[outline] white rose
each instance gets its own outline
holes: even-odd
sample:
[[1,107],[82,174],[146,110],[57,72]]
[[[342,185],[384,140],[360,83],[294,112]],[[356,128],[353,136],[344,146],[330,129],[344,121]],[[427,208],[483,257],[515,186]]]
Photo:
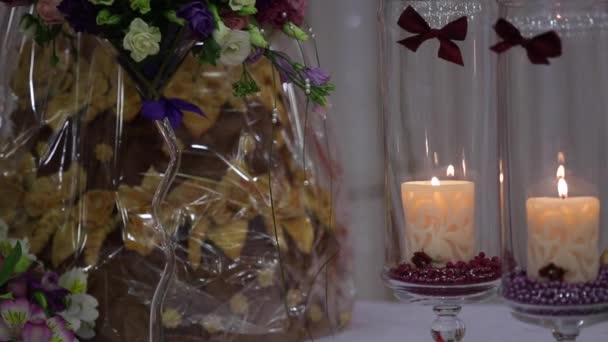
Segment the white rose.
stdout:
[[219,60],[221,63],[227,66],[234,66],[242,64],[251,53],[252,49],[249,33],[241,30],[229,30],[223,34],[217,34],[215,35],[217,42],[221,47],[221,52]]
[[239,11],[245,7],[255,7],[256,0],[229,0],[229,4],[230,8],[234,11]]
[[156,27],[150,26],[140,18],[136,18],[131,23],[128,32],[124,38],[123,43],[124,49],[131,52],[131,56],[134,61],[139,62],[143,61],[146,57],[158,54],[160,50],[161,34],[160,30]]

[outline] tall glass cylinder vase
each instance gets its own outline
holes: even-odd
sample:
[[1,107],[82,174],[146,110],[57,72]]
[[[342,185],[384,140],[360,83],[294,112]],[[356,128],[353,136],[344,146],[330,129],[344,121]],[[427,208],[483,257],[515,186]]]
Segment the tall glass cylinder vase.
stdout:
[[499,282],[500,270],[497,201],[498,195],[495,129],[493,56],[488,52],[491,22],[494,10],[492,3],[483,1],[420,1],[384,0],[379,11],[382,46],[382,84],[385,139],[386,191],[388,203],[388,226],[386,232],[386,263],[383,275],[386,283],[400,300],[432,304],[438,316],[430,331],[436,341],[460,341],[464,334],[464,324],[457,317],[461,304],[482,300],[493,295]]
[[[499,36],[494,50],[499,52],[499,136],[501,175],[501,222],[505,238],[505,260],[509,260],[503,280],[504,295],[517,317],[527,322],[545,325],[552,329],[557,341],[574,341],[582,326],[605,320],[608,316],[608,230],[606,226],[608,195],[607,185],[608,157],[607,149],[608,71],[605,62],[608,57],[608,4],[604,1],[549,1],[500,1],[500,18],[495,27]],[[513,40],[513,32],[521,37],[518,43]]]

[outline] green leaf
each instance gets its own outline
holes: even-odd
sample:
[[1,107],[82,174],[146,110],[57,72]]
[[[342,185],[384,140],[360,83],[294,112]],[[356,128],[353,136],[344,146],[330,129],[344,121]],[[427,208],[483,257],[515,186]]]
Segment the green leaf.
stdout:
[[176,11],[172,10],[168,10],[170,11],[165,11],[164,14],[165,18],[170,22],[172,22],[182,26],[185,24],[185,20],[182,18],[178,17]]
[[15,267],[21,258],[22,254],[21,242],[18,241],[15,245],[13,249],[4,261],[2,268],[0,271],[0,286],[4,285],[10,278],[14,271]]
[[241,98],[260,92],[260,88],[254,80],[239,80],[233,84],[233,96]]
[[256,14],[258,11],[256,7],[254,6],[243,6],[242,9],[237,12],[238,15],[243,16],[250,16]]
[[243,69],[241,79],[233,84],[232,89],[233,87],[233,96],[242,98],[257,93],[261,90],[258,85],[249,72],[245,63],[242,67]]
[[13,294],[11,293],[8,293],[0,295],[0,299],[7,300],[13,300],[14,298]]
[[48,306],[48,302],[46,296],[40,291],[38,291],[33,294],[33,298],[35,302],[39,304],[39,305],[42,309],[47,310]]
[[107,9],[102,9],[98,14],[96,18],[96,23],[101,26],[102,25],[114,25],[118,24],[121,20],[121,16],[113,14]]
[[221,51],[221,47],[214,39],[210,38],[205,41],[203,45],[198,54],[199,60],[202,63],[207,63],[215,66],[220,56]]
[[144,15],[150,12],[151,11],[151,7],[150,0],[130,0],[130,7],[135,11],[137,11]]

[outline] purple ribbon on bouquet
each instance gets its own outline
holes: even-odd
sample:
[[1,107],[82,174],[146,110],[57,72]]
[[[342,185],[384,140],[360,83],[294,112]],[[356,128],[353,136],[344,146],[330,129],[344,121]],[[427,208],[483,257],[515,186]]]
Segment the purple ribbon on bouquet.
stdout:
[[167,118],[174,129],[178,128],[183,121],[184,111],[195,113],[204,117],[207,117],[203,111],[197,106],[187,101],[175,98],[164,98],[164,97],[157,100],[144,100],[143,103],[141,113],[145,118],[158,121]]

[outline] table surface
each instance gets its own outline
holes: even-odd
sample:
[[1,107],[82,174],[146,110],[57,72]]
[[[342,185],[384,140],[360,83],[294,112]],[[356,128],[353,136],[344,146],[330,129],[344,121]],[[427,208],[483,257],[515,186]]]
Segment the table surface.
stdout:
[[[430,323],[435,319],[431,308],[421,306],[399,303],[377,302],[357,302],[351,328],[342,333],[315,341],[318,342],[432,342],[429,332]],[[467,330],[464,341],[469,342],[555,342],[550,331],[541,327],[526,324],[512,318],[507,307],[491,304],[464,306],[461,316],[467,326]],[[577,342],[608,342],[608,323],[604,323],[584,328]]]

